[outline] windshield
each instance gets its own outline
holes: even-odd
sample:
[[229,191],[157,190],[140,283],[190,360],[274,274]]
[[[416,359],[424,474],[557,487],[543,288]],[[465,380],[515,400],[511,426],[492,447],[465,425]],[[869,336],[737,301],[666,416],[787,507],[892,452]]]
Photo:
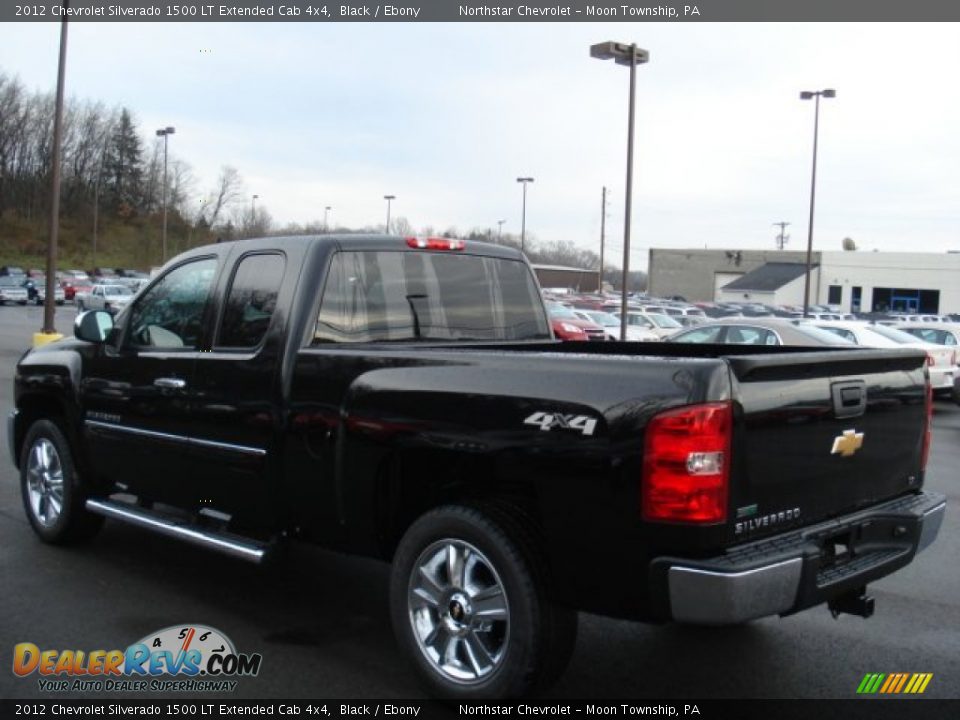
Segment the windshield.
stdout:
[[592,311],[586,313],[593,321],[605,327],[614,326],[620,327],[620,320],[612,314],[598,311]]
[[547,303],[547,310],[551,317],[561,319],[579,319],[572,309],[566,307],[555,303]]
[[353,251],[336,253],[331,262],[315,329],[314,343],[347,342],[391,342],[441,340],[546,340],[552,337],[539,293],[528,266],[522,261],[456,253],[385,251]]
[[879,325],[870,325],[869,329],[874,332],[883,336],[900,344],[915,344],[919,342],[918,338],[910,334],[903,331],[878,324]]
[[856,344],[847,339],[826,329],[810,325],[802,324],[798,324],[793,327],[799,333],[805,335],[825,345],[837,345],[848,346]]
[[681,324],[668,315],[658,314],[650,314],[649,317],[658,327],[669,329],[678,329],[683,327]]

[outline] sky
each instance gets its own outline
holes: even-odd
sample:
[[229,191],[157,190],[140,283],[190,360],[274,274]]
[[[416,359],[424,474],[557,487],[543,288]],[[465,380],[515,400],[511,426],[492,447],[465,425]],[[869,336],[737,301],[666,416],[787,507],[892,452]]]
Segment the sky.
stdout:
[[[233,165],[243,174],[246,192],[279,223],[321,221],[328,205],[331,223],[355,227],[385,223],[386,194],[393,194],[392,217],[404,217],[415,227],[497,230],[520,233],[523,190],[515,178],[528,175],[527,232],[541,242],[568,241],[599,251],[602,186],[608,187],[607,252],[619,256],[623,239],[629,69],[589,57],[589,45],[606,40],[633,42],[650,51],[650,62],[637,69],[635,155],[631,266],[644,270],[649,247],[774,249],[780,221],[790,222],[787,249],[804,250],[807,239],[815,104],[799,100],[799,91],[836,88],[837,98],[821,101],[814,250],[838,250],[848,236],[863,250],[960,251],[960,26],[951,24],[809,23],[390,23],[80,23],[70,25],[66,87],[68,96],[131,108],[145,138],[158,127],[175,126],[169,153],[191,164],[198,199],[213,187],[221,165]],[[55,89],[59,24],[2,24],[0,28],[0,71],[17,76],[32,90]]]

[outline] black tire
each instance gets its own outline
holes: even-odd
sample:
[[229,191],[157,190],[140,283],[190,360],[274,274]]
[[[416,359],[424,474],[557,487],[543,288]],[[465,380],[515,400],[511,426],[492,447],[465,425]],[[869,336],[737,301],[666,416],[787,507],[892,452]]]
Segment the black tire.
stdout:
[[[444,506],[424,514],[409,528],[399,544],[392,566],[390,596],[391,616],[398,643],[409,658],[419,678],[432,695],[455,700],[468,700],[518,697],[554,681],[563,671],[572,653],[576,634],[576,613],[553,604],[539,549],[516,514],[505,508]],[[452,581],[449,557],[458,557],[452,566],[468,568],[459,573],[460,581]]]
[[95,536],[102,526],[103,517],[89,513],[85,508],[87,493],[81,478],[77,471],[70,445],[62,430],[53,421],[42,419],[33,423],[28,431],[21,451],[20,466],[22,500],[27,517],[36,534],[45,542],[52,544],[68,544],[87,540]]

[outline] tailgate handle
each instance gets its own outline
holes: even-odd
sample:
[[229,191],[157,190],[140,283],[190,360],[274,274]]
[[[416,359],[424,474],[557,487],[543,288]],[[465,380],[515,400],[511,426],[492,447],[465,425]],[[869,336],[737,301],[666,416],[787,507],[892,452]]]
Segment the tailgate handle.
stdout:
[[861,416],[865,413],[867,395],[865,382],[861,380],[833,383],[831,387],[834,413],[837,418],[849,418]]

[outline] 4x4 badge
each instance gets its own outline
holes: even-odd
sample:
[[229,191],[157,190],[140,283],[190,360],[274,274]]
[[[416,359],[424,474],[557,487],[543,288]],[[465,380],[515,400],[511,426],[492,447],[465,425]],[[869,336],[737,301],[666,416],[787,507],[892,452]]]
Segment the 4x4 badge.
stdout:
[[864,439],[864,432],[857,433],[855,429],[844,430],[841,435],[834,438],[831,454],[839,454],[844,457],[851,456],[862,447]]

